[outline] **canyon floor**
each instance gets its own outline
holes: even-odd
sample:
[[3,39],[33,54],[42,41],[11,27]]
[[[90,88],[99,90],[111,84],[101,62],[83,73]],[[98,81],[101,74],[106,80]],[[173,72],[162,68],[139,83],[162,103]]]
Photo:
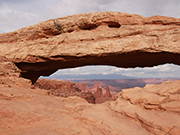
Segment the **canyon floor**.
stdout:
[[32,134],[37,135],[41,134],[62,135],[130,135],[134,134],[139,135],[178,135],[180,132],[180,81],[168,81],[158,85],[152,84],[148,84],[143,88],[137,87],[130,89],[124,89],[117,95],[115,101],[108,101],[101,104],[89,104],[86,100],[76,96],[72,96],[66,98],[48,95],[47,90],[20,87],[16,86],[9,86],[5,84],[0,84],[0,131],[1,135],[28,135]]

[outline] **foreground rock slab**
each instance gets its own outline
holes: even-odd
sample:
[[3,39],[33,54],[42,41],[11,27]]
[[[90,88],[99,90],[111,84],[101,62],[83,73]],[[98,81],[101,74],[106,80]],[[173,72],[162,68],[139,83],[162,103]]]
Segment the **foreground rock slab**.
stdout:
[[180,81],[176,81],[172,82],[167,82],[157,85],[147,85],[143,88],[138,87],[131,89],[125,89],[117,96],[115,101],[109,101],[102,104],[90,104],[84,99],[77,97],[71,97],[65,98],[47,95],[47,91],[36,89],[37,90],[18,87],[11,88],[1,84],[0,87],[0,131],[1,135],[28,135],[32,134],[36,135],[43,134],[55,134],[73,135],[71,134],[90,135],[130,135],[134,134],[143,135],[179,135],[180,129]]

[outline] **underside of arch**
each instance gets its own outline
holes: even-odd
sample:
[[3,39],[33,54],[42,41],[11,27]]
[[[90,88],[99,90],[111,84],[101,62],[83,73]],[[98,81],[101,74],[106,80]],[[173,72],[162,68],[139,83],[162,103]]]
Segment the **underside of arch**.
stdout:
[[30,63],[23,62],[17,63],[15,63],[18,68],[22,71],[21,74],[22,77],[29,79],[34,83],[41,76],[48,76],[52,74],[58,70],[59,69],[71,68],[89,65],[106,65],[120,67],[126,68],[145,67],[151,67],[156,66],[162,64],[171,63],[175,64],[180,65],[180,54],[164,52],[157,53],[153,52],[152,53],[148,52],[146,52],[134,51],[134,52],[119,54],[118,55],[114,54],[106,54],[98,56],[85,56],[81,57],[65,56],[59,56],[51,57],[50,59],[46,59],[42,57],[38,57],[37,59],[43,59],[44,62]]
[[15,64],[19,68],[20,76],[29,79],[34,83],[38,78],[40,76],[48,76],[50,75],[59,69],[70,68],[89,65],[108,65],[127,68],[142,67],[150,67],[162,64],[169,63],[180,65],[180,19],[176,18],[161,16],[144,17],[139,15],[116,12],[92,12],[94,13],[81,14],[48,20],[35,25],[29,26],[16,31],[2,34],[0,34],[0,56],[4,57]]

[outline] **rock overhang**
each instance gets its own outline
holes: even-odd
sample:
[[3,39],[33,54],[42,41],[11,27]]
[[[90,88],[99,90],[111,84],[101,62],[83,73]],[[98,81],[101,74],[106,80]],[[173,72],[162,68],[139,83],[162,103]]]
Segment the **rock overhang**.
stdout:
[[133,15],[125,13],[113,12],[93,12],[95,13],[81,14],[60,18],[50,20],[12,32],[4,34],[0,34],[0,45],[1,47],[0,54],[13,61],[21,71],[21,76],[30,79],[34,83],[40,75],[47,76],[53,73],[59,69],[90,65],[110,65],[118,67],[148,67],[168,63],[172,63],[180,65],[179,59],[180,57],[180,19],[161,16],[155,16],[146,18],[138,15]]

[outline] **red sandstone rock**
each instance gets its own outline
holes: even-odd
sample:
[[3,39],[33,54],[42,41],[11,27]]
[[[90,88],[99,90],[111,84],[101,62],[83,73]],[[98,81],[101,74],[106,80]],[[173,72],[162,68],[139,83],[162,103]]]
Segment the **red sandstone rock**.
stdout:
[[102,88],[103,89],[99,82],[95,82],[93,88],[91,90],[93,89],[94,91],[95,86],[97,86],[96,90],[93,95],[94,95],[95,99],[95,103],[102,103],[106,101],[110,101],[113,100],[112,96],[110,92],[110,90],[108,85],[108,83],[106,87],[106,91],[104,94],[103,92]]
[[88,91],[89,92],[81,91],[76,85],[76,84],[70,81],[55,80],[47,79],[38,79],[36,83],[34,85],[35,88],[39,88],[41,89],[48,90],[48,94],[51,95],[59,96],[62,97],[77,96],[85,99],[90,103],[95,103],[95,99],[92,93]]
[[128,117],[134,120],[139,121],[142,126],[146,128],[146,130],[154,134],[160,134],[164,135],[167,134],[178,135],[180,130],[180,123],[179,118],[180,120],[179,99],[179,93],[180,81],[176,81],[172,82],[165,82],[159,85],[149,84],[142,88],[137,87],[132,89],[124,89],[117,97],[116,101],[113,104],[112,110],[113,109],[118,111],[118,113],[122,113]]
[[89,90],[88,83],[77,83],[75,84],[81,91],[85,92],[89,92]]
[[179,57],[180,55],[180,19],[159,16],[155,16],[147,18],[141,16],[115,12],[109,12],[101,13],[98,12],[94,13],[77,15],[51,20],[27,27],[11,33],[0,34],[0,90],[0,132],[2,135],[41,134],[68,134],[119,135],[119,134],[126,135],[179,135],[180,131],[180,91],[180,81],[166,82],[159,85],[147,85],[143,88],[125,89],[117,95],[115,101],[109,101],[102,104],[90,104],[85,100],[76,96],[66,98],[48,95],[47,90],[33,89],[28,88],[28,79],[34,83],[40,75],[50,75],[58,69],[87,65],[113,65],[119,67],[138,67],[153,66],[165,63],[172,63],[180,65]]
[[112,96],[110,92],[110,89],[108,84],[107,83],[106,90],[106,91],[104,95],[102,96],[105,97],[110,97],[111,99]]
[[96,90],[97,92],[97,87],[103,90],[101,91],[104,92],[105,92],[105,89],[101,86],[100,82],[96,82],[95,81],[94,86],[89,90],[94,93]]
[[20,29],[14,32],[0,34],[0,55],[7,58],[11,61],[13,61],[20,70],[22,77],[30,79],[33,83],[41,76],[48,76],[50,75],[59,69],[90,65],[110,65],[127,68],[128,67],[151,67],[159,64],[172,63],[180,65],[179,57],[180,53],[180,19],[176,18],[160,16],[146,17],[124,13],[116,12],[93,12],[95,13],[81,14],[60,18],[48,20],[35,25]]
[[20,72],[21,72],[16,66],[13,62],[6,58],[0,55],[0,84],[1,84],[5,85],[9,87],[14,86],[29,87],[31,86],[31,81],[20,77]]
[[101,98],[103,94],[102,89],[103,88],[99,88],[97,85],[97,88],[95,92],[94,93],[94,97],[97,98]]
[[[119,93],[122,89],[126,89],[136,87],[142,87],[142,88],[147,84],[159,84],[163,82],[169,81],[173,81],[180,80],[180,78],[152,78],[148,79],[115,79],[111,80],[105,79],[99,80],[97,81],[99,82],[104,89],[106,86],[106,84],[108,84],[112,95],[112,91],[113,93],[117,92]],[[89,86],[90,84],[90,88],[93,87],[94,82],[95,82],[98,80],[81,80],[78,82],[83,83],[88,83]],[[93,90],[96,90],[94,86],[92,93],[93,92],[95,91]]]
[[118,94],[115,101],[109,101],[102,104],[90,104],[85,100],[75,96],[66,98],[47,95],[47,90],[37,89],[31,89],[19,87],[7,87],[0,83],[0,121],[0,131],[1,135],[22,134],[77,134],[110,135],[114,134],[121,135],[125,134],[128,135],[135,135],[133,134],[142,135],[179,135],[180,129],[180,116],[179,111],[180,94],[179,96],[180,81],[175,81],[173,82],[166,82],[159,85],[146,85],[146,87],[142,88],[125,89]]

